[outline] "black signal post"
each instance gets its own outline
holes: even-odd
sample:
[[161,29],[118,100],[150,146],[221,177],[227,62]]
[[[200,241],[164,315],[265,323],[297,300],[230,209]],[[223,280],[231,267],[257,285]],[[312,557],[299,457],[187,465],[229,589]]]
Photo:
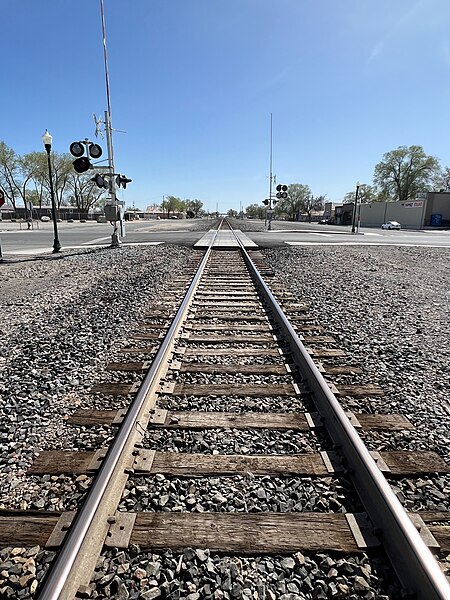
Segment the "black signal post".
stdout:
[[355,233],[355,227],[356,215],[357,211],[358,197],[359,189],[361,184],[358,182],[357,181],[356,188],[355,199],[355,203],[353,213],[352,224],[352,228],[351,232],[354,233]]
[[52,208],[52,214],[54,233],[53,253],[58,253],[61,249],[61,245],[59,241],[57,225],[57,220],[55,200],[53,184],[52,175],[51,159],[50,157],[52,142],[52,138],[47,129],[42,137],[42,139],[45,149],[47,153],[50,188]]

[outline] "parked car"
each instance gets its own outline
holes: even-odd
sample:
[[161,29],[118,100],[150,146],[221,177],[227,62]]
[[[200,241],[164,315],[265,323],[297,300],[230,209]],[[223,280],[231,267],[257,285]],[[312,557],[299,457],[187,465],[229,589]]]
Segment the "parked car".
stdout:
[[328,219],[321,219],[323,220],[319,220],[319,224],[330,224],[330,220]]
[[387,229],[392,230],[390,229],[397,230],[401,230],[401,225],[399,222],[393,221],[389,221],[381,225],[382,230],[383,229]]
[[98,224],[99,223],[106,223],[107,221],[105,215],[99,215],[96,220]]
[[168,218],[173,219],[178,219],[178,216],[174,215],[172,215]]
[[43,222],[49,222],[51,220],[49,216],[43,215],[40,220]]

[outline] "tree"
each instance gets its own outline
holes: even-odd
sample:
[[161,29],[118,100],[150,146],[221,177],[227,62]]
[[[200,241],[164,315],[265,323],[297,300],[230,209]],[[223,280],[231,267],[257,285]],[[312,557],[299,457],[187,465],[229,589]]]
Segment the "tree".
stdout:
[[324,195],[314,197],[312,194],[309,196],[305,197],[301,207],[301,212],[306,213],[308,217],[308,221],[311,222],[312,211],[318,211],[323,210],[325,197]]
[[310,199],[312,195],[309,186],[302,184],[292,184],[288,186],[288,197],[280,201],[277,206],[277,213],[284,213],[292,220],[298,218],[298,214],[308,205],[308,199]]
[[88,213],[90,209],[94,207],[102,196],[107,190],[98,188],[95,183],[91,181],[92,177],[91,178],[92,173],[86,172],[87,173],[78,174],[74,172],[69,172],[67,182],[68,187],[73,193],[69,200],[70,204],[74,205],[79,213]]
[[53,184],[56,202],[58,208],[65,203],[65,197],[67,190],[67,186],[70,175],[73,173],[72,157],[68,154],[59,154],[53,151],[52,156],[52,164]]
[[197,199],[192,200],[188,199],[185,202],[186,214],[188,218],[193,218],[198,217],[203,207],[203,202]]
[[[46,152],[33,152],[24,156],[23,158],[30,166],[32,171],[31,180],[34,185],[35,191],[37,195],[33,194],[33,202],[35,204],[41,208],[44,197],[49,194],[48,189],[49,191],[48,178],[48,165]],[[28,199],[30,199],[30,192],[28,192]],[[35,200],[37,197],[37,203]]]
[[20,196],[19,192],[20,188],[19,179],[19,158],[13,149],[8,147],[2,140],[0,143],[0,186],[4,192],[7,200],[13,207],[16,211],[16,202]]
[[437,158],[427,155],[421,146],[400,146],[396,149],[384,154],[383,160],[375,166],[374,183],[378,192],[391,197],[398,201],[405,201],[413,197],[420,191],[425,191],[431,188],[432,181],[439,171],[439,162]]
[[450,190],[450,167],[445,167],[444,169],[439,171],[434,181],[434,189],[440,191],[446,192]]
[[258,205],[259,204],[251,204],[245,209],[245,213],[247,217],[251,218],[260,219],[265,219],[266,207]]
[[171,212],[179,212],[183,211],[185,207],[185,203],[180,198],[172,196],[166,196],[163,205],[163,210],[165,209],[167,212],[168,219]]
[[[366,184],[360,184],[358,191],[358,203],[367,204],[373,202],[382,201],[382,197],[376,194],[373,186]],[[356,188],[355,191],[352,191],[345,194],[343,204],[354,203],[356,194]]]

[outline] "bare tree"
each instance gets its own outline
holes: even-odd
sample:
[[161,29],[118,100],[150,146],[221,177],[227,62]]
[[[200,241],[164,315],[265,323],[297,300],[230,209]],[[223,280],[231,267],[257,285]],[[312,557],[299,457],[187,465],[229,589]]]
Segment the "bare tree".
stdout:
[[106,190],[98,188],[91,180],[91,173],[78,174],[71,171],[68,176],[67,185],[72,192],[69,202],[75,206],[80,213],[88,213],[90,209],[94,207],[103,195]]
[[13,149],[8,147],[3,141],[0,141],[0,186],[4,192],[6,199],[12,206],[15,211],[16,209],[16,203],[20,196],[19,191],[21,187],[17,184],[20,180],[19,169],[19,158]]

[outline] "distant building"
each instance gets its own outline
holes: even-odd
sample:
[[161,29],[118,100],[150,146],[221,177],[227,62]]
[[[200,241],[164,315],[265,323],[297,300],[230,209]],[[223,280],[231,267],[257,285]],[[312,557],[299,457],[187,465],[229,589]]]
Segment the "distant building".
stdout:
[[414,199],[401,202],[390,202],[382,203],[376,202],[368,204],[363,204],[359,207],[362,226],[379,226],[388,221],[398,221],[403,227],[415,229],[438,227],[450,228],[450,192],[424,192],[416,195]]
[[[366,204],[358,204],[355,219],[355,224],[360,217],[360,225],[367,227],[379,227],[387,221],[397,221],[404,227],[412,229],[418,229],[438,227],[450,228],[450,192],[424,192],[416,195],[415,199],[399,202],[374,202]],[[353,221],[354,203],[334,205],[334,225],[351,225]]]

